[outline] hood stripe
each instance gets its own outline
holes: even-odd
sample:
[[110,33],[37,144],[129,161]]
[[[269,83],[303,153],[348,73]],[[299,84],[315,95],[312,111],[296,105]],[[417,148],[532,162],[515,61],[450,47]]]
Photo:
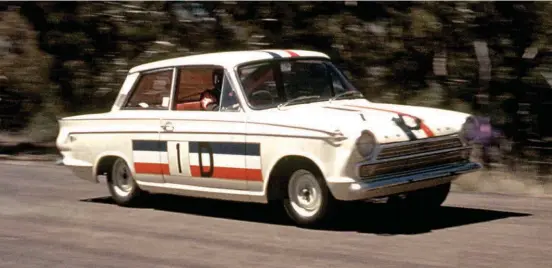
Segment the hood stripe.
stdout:
[[403,130],[403,131],[408,137],[411,141],[417,140],[418,138],[416,136],[409,127],[404,124],[398,124],[397,122],[397,126]]
[[[397,124],[397,125],[407,136],[410,140],[417,140],[417,139],[416,135],[412,132],[410,128],[407,126],[403,124]],[[324,108],[339,110],[344,111],[356,112],[361,113],[361,110],[357,109],[348,108],[342,107],[337,107],[325,106]]]
[[351,109],[343,107],[329,106],[325,106],[322,108],[331,109],[332,109],[344,111],[357,112],[361,112],[357,109]]
[[[392,110],[385,109],[366,106],[348,105],[344,105],[346,106],[358,108],[363,109],[368,109],[387,112],[395,113],[402,116],[407,116],[416,119],[420,120],[420,127],[425,134],[429,137],[433,137],[435,135],[434,134],[431,130],[423,121],[423,120],[415,116],[401,112]],[[401,127],[410,138],[410,136],[406,130],[414,135],[410,129],[406,125],[405,128]]]
[[423,121],[423,120],[420,119],[420,126],[422,130],[428,137],[433,137],[434,135],[434,134],[431,130]]

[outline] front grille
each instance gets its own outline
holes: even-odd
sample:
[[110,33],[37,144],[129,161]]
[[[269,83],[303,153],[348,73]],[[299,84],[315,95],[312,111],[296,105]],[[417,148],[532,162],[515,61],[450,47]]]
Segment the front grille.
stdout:
[[369,164],[361,166],[359,170],[359,174],[361,177],[366,179],[375,177],[379,175],[393,174],[402,172],[413,171],[418,169],[431,167],[460,162],[468,161],[469,152],[469,148],[458,150],[449,152],[439,153],[404,159],[387,161],[382,163]]
[[462,143],[458,137],[445,139],[437,140],[430,140],[413,143],[402,145],[397,145],[388,147],[384,147],[380,152],[377,157],[378,160],[387,159],[395,157],[407,156],[410,155],[435,151],[450,149],[462,147]]

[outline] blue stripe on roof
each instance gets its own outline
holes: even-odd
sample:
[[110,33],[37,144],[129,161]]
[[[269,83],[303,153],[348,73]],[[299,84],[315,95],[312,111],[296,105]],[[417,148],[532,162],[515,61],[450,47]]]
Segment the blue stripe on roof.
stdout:
[[274,52],[268,51],[262,51],[265,52],[271,55],[273,58],[278,59],[282,58],[283,57],[278,54]]

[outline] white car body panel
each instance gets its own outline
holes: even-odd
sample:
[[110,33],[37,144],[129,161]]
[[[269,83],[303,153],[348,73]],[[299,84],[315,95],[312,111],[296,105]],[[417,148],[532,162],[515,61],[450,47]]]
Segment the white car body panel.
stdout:
[[[263,50],[261,51],[249,51],[245,52],[241,51],[202,54],[182,57],[148,63],[134,67],[129,70],[130,74],[175,66],[190,65],[210,65],[215,64],[220,65],[228,69],[232,69],[238,65],[243,63],[264,60],[269,60],[275,58],[268,53],[276,54],[283,58],[287,58],[291,56],[283,50]],[[293,52],[303,57],[315,57],[329,59],[327,55],[319,52],[302,50],[293,50]]]
[[[189,65],[206,65],[216,63],[227,69],[231,85],[236,89],[241,88],[234,71],[236,65],[251,61],[271,59],[276,55],[288,58],[290,53],[280,50],[263,51],[213,53],[172,59],[141,65],[131,69],[110,112],[69,117],[61,120],[57,144],[63,156],[64,165],[74,170],[75,174],[83,179],[96,182],[101,161],[107,157],[120,157],[127,162],[139,186],[148,191],[241,201],[266,202],[270,175],[279,160],[289,156],[298,156],[311,160],[320,170],[334,196],[341,200],[359,200],[428,187],[450,181],[458,174],[479,168],[473,163],[431,173],[423,173],[426,179],[432,176],[440,180],[424,180],[417,183],[409,183],[401,179],[400,183],[369,189],[371,182],[359,176],[359,166],[363,163],[377,163],[376,159],[365,159],[356,151],[355,144],[363,129],[371,131],[377,140],[376,154],[384,145],[392,146],[457,135],[468,114],[446,110],[412,106],[374,103],[363,99],[327,101],[293,105],[279,109],[253,110],[246,105],[242,90],[236,90],[243,110],[236,112],[175,111],[171,110],[121,110],[122,105],[136,82],[140,72]],[[391,120],[401,113],[421,118],[427,130],[411,130],[412,134],[407,133]],[[202,177],[199,166],[200,159],[205,171],[209,165],[213,164],[213,174],[224,172],[232,178]],[[197,154],[199,142],[209,142],[213,153],[212,163],[208,154]],[[327,55],[318,52],[293,50],[299,57],[315,57],[330,59]],[[148,172],[137,172],[137,168]]]

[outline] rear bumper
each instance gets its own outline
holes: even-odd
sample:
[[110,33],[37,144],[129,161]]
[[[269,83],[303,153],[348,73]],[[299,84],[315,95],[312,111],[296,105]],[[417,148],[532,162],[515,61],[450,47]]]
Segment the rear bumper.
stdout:
[[63,161],[62,162],[64,166],[72,171],[78,178],[89,181],[94,182],[98,182],[97,178],[93,175],[93,167],[90,163],[78,160],[72,158],[66,153],[62,152],[63,157]]
[[68,166],[66,165],[78,178],[89,181],[98,183],[97,182],[99,181],[97,179],[93,177],[92,172],[93,171],[91,166]]
[[480,164],[472,162],[466,162],[464,163],[456,163],[443,165],[436,167],[424,168],[405,173],[380,176],[370,180],[351,182],[338,182],[340,179],[331,179],[328,185],[332,193],[336,199],[347,201],[368,199],[378,197],[382,197],[391,195],[430,187],[450,182],[462,174],[472,172],[481,168]]

